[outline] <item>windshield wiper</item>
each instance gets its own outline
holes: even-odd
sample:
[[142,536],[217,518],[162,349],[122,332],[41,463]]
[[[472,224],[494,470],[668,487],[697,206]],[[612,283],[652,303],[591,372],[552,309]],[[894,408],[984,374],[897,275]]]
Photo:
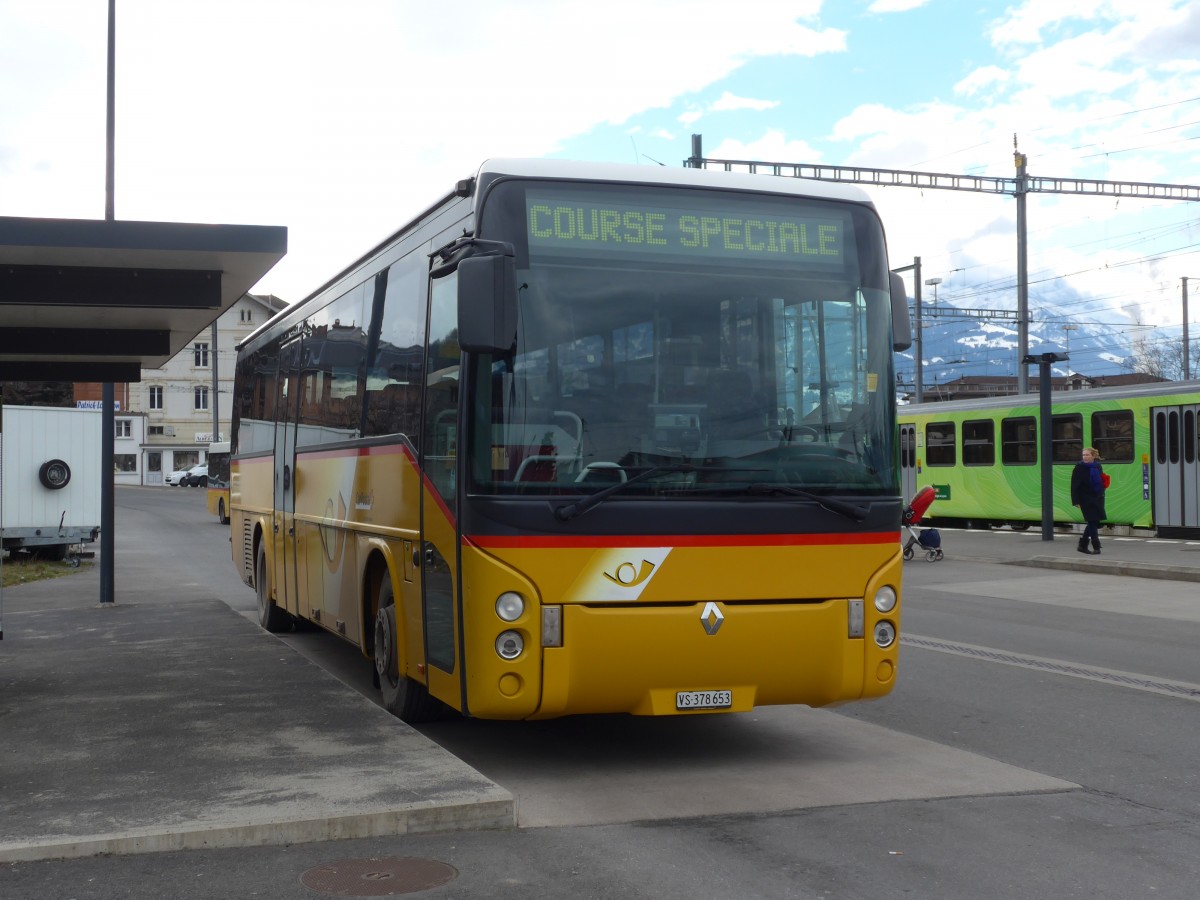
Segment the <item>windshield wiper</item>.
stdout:
[[748,493],[781,493],[799,497],[815,502],[825,509],[860,523],[866,520],[869,510],[863,506],[816,494],[794,487],[761,483],[752,483],[747,488]]
[[658,475],[670,473],[688,473],[698,471],[699,467],[683,463],[664,466],[655,466],[624,481],[613,484],[595,493],[575,502],[556,507],[553,512],[557,519],[564,522],[583,514],[612,495],[634,484]]
[[581,515],[604,501],[610,496],[625,489],[631,485],[664,474],[686,474],[702,472],[723,472],[742,471],[761,472],[766,470],[760,467],[752,468],[733,468],[721,466],[699,466],[687,463],[670,464],[654,466],[623,481],[619,482],[572,503],[565,504],[554,508],[554,514],[557,519],[565,522]]

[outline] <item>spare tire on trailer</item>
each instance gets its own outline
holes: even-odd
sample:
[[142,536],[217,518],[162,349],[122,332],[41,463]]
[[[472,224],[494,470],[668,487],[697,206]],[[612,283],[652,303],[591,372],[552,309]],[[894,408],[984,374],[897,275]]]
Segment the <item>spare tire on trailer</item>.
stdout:
[[53,490],[62,489],[70,482],[71,472],[69,465],[61,459],[50,459],[42,464],[39,470],[39,481],[47,488]]

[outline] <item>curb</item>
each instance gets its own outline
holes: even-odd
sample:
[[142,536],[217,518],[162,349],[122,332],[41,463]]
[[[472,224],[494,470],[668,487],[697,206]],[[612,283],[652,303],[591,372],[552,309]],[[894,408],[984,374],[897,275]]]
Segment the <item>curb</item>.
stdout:
[[955,554],[953,559],[991,564],[1020,566],[1078,572],[1088,574],[1097,574],[1194,583],[1200,583],[1200,568],[1179,566],[1167,566],[1116,560],[1076,559],[1040,556],[1022,559],[1004,559],[996,557],[964,556]]
[[1016,565],[1090,573],[1187,582],[1200,582],[1200,569],[1177,566],[1163,566],[1122,561],[1072,559],[1052,557],[1034,557],[1029,559],[1007,561],[1012,565]]
[[0,844],[0,864],[109,855],[119,855],[237,847],[260,847],[351,839],[484,829],[502,829],[516,827],[515,803],[509,794],[507,798],[434,806],[415,804],[406,808],[351,815],[322,817],[286,822],[265,822],[186,828],[175,831],[136,831],[55,841]]

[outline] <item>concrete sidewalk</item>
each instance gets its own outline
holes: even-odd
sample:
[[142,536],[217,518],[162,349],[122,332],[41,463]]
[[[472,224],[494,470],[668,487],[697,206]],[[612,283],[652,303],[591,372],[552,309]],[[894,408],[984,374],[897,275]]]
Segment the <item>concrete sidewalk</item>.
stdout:
[[126,584],[120,605],[99,607],[96,573],[82,572],[70,577],[5,590],[4,638],[0,653],[0,862],[225,846],[246,846],[515,825],[512,795],[349,688],[216,598],[163,604],[156,596],[141,602]]
[[[1099,556],[1078,553],[1079,534],[1056,532],[1050,542],[1043,539],[1040,527],[1035,526],[1024,532],[1015,532],[1006,527],[989,530],[939,529],[945,558],[1020,565],[1077,572],[1190,582],[1200,582],[1200,541],[1176,539],[1158,539],[1151,536],[1120,536],[1101,533],[1102,552]],[[918,546],[916,556],[906,566],[926,565]]]

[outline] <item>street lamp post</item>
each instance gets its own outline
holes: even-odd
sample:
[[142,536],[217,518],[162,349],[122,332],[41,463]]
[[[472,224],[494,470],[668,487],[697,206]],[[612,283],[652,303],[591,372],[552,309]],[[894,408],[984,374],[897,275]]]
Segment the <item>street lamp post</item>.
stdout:
[[942,283],[943,279],[939,277],[926,279],[924,283],[928,286],[932,286],[934,289],[934,296],[933,305],[937,307],[937,286]]
[[1070,352],[1070,337],[1072,331],[1078,330],[1078,325],[1072,324],[1065,324],[1059,327],[1065,332],[1065,350],[1068,355]]

